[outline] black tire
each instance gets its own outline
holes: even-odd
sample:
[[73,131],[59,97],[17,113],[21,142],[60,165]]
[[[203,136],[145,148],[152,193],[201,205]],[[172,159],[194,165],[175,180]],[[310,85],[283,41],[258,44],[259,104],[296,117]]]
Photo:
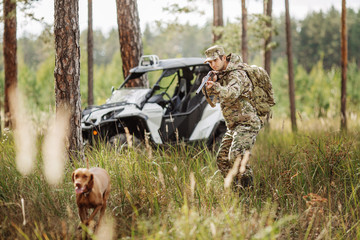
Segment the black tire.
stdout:
[[[121,133],[116,135],[115,135],[109,139],[109,142],[112,147],[119,148],[128,147],[128,143],[127,141],[126,134],[125,133]],[[131,136],[132,142],[132,146],[137,147],[142,144],[142,141],[140,140],[136,137],[135,136]]]

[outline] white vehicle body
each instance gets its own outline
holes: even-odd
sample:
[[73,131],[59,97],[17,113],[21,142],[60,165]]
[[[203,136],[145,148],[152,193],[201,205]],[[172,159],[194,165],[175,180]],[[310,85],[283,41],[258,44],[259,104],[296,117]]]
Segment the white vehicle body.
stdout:
[[[143,57],[138,67],[131,69],[130,74],[119,89],[115,90],[104,105],[89,107],[83,111],[81,124],[84,140],[91,144],[101,140],[113,142],[119,140],[121,144],[127,140],[125,135],[127,131],[136,139],[143,140],[147,134],[152,143],[162,145],[183,142],[205,141],[210,145],[224,133],[226,128],[219,104],[213,108],[208,105],[202,93],[194,94],[203,79],[210,69],[208,65],[203,63],[205,59],[197,58],[187,58],[160,60],[152,55]],[[152,71],[160,71],[161,75],[151,88],[125,88],[125,83]]]

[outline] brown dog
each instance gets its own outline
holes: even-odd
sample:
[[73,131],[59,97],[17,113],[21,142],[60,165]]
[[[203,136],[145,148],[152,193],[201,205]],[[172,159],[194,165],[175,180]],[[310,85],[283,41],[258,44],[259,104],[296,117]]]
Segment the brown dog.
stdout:
[[[79,215],[82,223],[88,226],[89,224],[94,218],[100,209],[100,215],[98,223],[99,221],[99,224],[105,212],[107,200],[109,198],[110,190],[110,178],[107,172],[101,168],[95,167],[90,169],[86,168],[79,168],[75,170],[72,174],[72,180],[74,184],[76,195],[76,201],[79,211]],[[94,209],[92,213],[88,219],[88,209]]]

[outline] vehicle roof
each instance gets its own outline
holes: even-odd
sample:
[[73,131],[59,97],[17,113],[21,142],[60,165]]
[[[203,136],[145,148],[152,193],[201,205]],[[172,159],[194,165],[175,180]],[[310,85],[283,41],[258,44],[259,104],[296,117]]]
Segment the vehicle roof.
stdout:
[[151,71],[169,69],[186,67],[198,65],[209,65],[205,63],[204,64],[205,58],[198,58],[192,57],[190,58],[179,58],[167,59],[159,60],[159,64],[155,65],[143,66],[139,66],[135,67],[130,70],[130,73],[142,73]]

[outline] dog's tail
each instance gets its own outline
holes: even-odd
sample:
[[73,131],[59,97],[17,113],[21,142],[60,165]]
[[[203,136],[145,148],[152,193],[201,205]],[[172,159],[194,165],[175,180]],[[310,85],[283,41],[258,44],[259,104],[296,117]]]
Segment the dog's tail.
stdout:
[[90,159],[86,158],[86,164],[88,170],[89,168],[89,160]]

